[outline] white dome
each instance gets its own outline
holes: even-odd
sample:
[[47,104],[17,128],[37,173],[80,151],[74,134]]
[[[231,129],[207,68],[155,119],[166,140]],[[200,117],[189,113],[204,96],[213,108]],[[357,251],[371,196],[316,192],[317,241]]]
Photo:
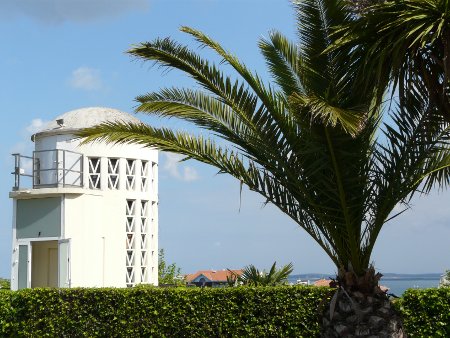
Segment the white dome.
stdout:
[[70,111],[60,115],[50,122],[45,125],[42,129],[32,136],[32,141],[36,137],[59,134],[64,134],[73,133],[81,129],[94,126],[101,123],[116,121],[125,122],[140,123],[140,120],[129,114],[112,108],[96,107],[89,107]]

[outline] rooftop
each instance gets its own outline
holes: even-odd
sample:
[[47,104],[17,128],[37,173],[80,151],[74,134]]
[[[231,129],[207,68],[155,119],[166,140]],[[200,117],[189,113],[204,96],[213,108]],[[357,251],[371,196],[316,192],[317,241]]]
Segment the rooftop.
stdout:
[[129,123],[140,123],[141,121],[135,117],[127,113],[115,109],[102,107],[89,107],[70,111],[58,116],[53,120],[48,123],[40,130],[32,136],[32,141],[37,137],[47,135],[66,134],[74,132],[81,129],[91,127],[104,122],[119,121]]
[[[196,278],[201,275],[205,276],[209,281],[216,282],[225,282],[227,281],[227,277],[231,277],[231,272],[228,270],[200,270],[193,274],[188,274],[186,277],[186,281],[189,282],[193,281]],[[242,274],[242,270],[231,270],[234,274],[240,275]]]

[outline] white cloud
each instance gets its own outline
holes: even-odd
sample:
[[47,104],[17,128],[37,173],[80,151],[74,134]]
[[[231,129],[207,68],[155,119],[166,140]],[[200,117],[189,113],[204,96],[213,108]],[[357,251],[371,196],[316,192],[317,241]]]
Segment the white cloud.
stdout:
[[69,80],[69,84],[74,88],[83,90],[92,91],[101,89],[103,86],[99,70],[97,69],[85,67],[79,67],[73,71]]
[[30,136],[43,128],[44,125],[48,123],[46,121],[45,123],[42,119],[38,118],[37,119],[33,119],[31,122],[25,129],[27,136]]
[[[11,147],[10,152],[13,154],[18,153],[25,156],[31,156],[34,149],[33,143],[31,141],[30,137],[37,132],[43,128],[48,122],[38,118],[32,120],[29,124],[20,131],[21,140],[16,143]],[[29,159],[22,158],[21,163],[21,167],[25,170],[27,174],[30,174],[32,169],[32,161]],[[12,157],[8,159],[11,161]]]
[[197,171],[194,168],[187,166],[186,165],[183,169],[183,174],[182,176],[184,181],[193,181],[199,179]]
[[199,178],[197,171],[193,168],[184,164],[181,164],[180,161],[184,158],[182,155],[171,153],[163,153],[164,157],[165,157],[164,162],[162,166],[162,170],[166,172],[170,176],[176,179],[188,182],[196,180]]
[[16,153],[25,154],[27,147],[27,146],[26,142],[22,141],[21,141],[19,142],[18,142],[11,147],[10,151],[12,154]]
[[149,0],[2,0],[0,3],[0,17],[7,19],[17,16],[23,16],[30,17],[38,21],[51,24],[58,24],[66,22],[71,22],[80,23],[91,22],[99,19],[119,16],[129,11],[140,11],[147,10],[149,6]]
[[25,155],[30,155],[33,150],[33,145],[30,139],[31,136],[43,128],[48,122],[38,118],[35,119],[31,120],[29,124],[20,131],[19,133],[21,140],[16,143],[11,147],[10,151],[13,153],[19,153]]

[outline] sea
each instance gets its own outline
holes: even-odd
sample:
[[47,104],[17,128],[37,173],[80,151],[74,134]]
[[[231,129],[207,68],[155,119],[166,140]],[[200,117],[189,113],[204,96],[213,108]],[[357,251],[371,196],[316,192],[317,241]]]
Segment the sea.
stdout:
[[[388,293],[400,297],[408,289],[421,289],[438,287],[441,276],[441,273],[412,274],[385,273],[381,279],[380,284],[389,288]],[[309,274],[289,275],[289,282],[294,283],[298,280],[309,282],[310,284],[319,279],[329,279],[335,276],[334,274],[326,274],[313,273]]]

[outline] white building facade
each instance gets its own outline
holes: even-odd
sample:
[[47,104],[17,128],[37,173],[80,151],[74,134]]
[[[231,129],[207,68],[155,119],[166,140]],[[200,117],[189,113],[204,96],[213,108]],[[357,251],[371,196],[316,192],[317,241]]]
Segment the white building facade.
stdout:
[[58,117],[32,136],[36,148],[31,157],[15,154],[15,185],[10,193],[13,203],[13,244],[11,278],[11,288],[15,290],[32,287],[130,287],[140,284],[158,284],[158,150],[133,145],[115,145],[98,142],[80,146],[80,141],[74,134],[77,130],[108,121],[141,122],[131,115],[110,108],[85,108],[66,113]]

